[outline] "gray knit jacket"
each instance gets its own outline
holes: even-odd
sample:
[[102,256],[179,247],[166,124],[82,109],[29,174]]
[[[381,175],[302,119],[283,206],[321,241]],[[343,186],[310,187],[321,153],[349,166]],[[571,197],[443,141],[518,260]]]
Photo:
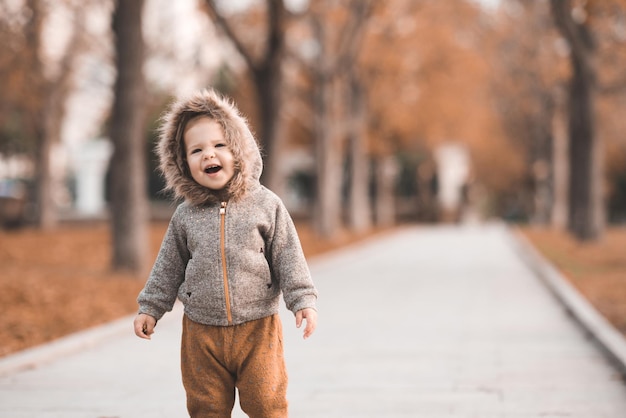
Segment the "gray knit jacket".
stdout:
[[[138,297],[139,311],[159,319],[172,308],[177,297],[183,302],[186,315],[193,321],[209,325],[222,326],[234,325],[261,318],[277,313],[281,292],[288,309],[294,313],[305,308],[315,308],[317,294],[292,220],[280,198],[259,183],[262,164],[258,147],[243,118],[232,103],[213,92],[204,90],[174,104],[164,118],[157,150],[168,188],[185,201],[180,204],[173,215],[148,281]],[[222,125],[227,143],[235,158],[237,171],[225,191],[214,192],[197,184],[189,174],[184,161],[182,135],[187,120],[199,114],[209,116]]]

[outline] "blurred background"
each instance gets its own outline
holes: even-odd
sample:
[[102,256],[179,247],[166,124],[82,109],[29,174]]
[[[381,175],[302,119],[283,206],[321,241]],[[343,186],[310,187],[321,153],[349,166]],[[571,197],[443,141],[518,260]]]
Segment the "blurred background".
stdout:
[[[320,0],[315,2],[304,0],[0,0],[0,224],[6,229],[51,231],[68,222],[106,222],[111,228],[111,268],[143,272],[151,263],[148,234],[150,221],[167,220],[175,204],[164,193],[153,150],[160,116],[174,97],[209,85],[232,97],[249,120],[264,151],[265,165],[262,182],[281,196],[299,224],[306,223],[316,237],[331,241],[345,232],[361,233],[402,223],[473,223],[499,219],[518,224],[550,226],[583,243],[601,240],[610,226],[626,222],[626,0]],[[16,236],[4,234],[5,243]]]
[[[569,238],[535,235],[535,243],[544,243],[569,272],[589,272],[588,295],[612,307],[602,310],[626,331],[626,296],[623,273],[625,236],[608,233],[626,221],[626,0],[317,0],[0,0],[0,304],[6,308],[0,334],[0,355],[136,311],[135,296],[142,286],[176,202],[164,192],[154,152],[160,116],[175,96],[210,86],[233,98],[250,122],[264,153],[265,165],[262,182],[282,197],[296,221],[307,255],[404,223],[461,224],[503,220],[514,225],[547,227]],[[584,248],[590,249],[594,268],[579,265]],[[609,241],[608,247],[578,246]]]

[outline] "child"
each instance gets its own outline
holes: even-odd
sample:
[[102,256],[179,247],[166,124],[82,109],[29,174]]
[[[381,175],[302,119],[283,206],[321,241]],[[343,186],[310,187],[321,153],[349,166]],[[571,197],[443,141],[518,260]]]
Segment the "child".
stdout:
[[284,417],[288,416],[286,395],[287,379],[282,348],[282,327],[278,313],[281,291],[287,308],[295,313],[297,328],[305,321],[304,338],[308,338],[315,330],[317,321],[315,306],[317,296],[293,222],[280,199],[259,183],[262,162],[258,146],[245,121],[233,104],[211,90],[204,90],[173,104],[164,117],[157,151],[167,187],[183,200],[173,215],[148,281],[138,297],[139,313],[134,321],[135,334],[149,340],[158,320],[171,309],[178,296],[184,305],[181,357],[182,378],[187,396],[187,408],[191,417],[230,417],[235,398],[235,387],[239,390],[241,409],[251,417]]

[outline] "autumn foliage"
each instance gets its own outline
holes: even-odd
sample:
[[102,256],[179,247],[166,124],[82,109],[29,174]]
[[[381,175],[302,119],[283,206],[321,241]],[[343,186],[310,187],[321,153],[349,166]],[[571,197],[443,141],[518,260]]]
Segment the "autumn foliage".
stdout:
[[[283,196],[296,175],[307,176],[308,214],[326,235],[344,228],[387,222],[402,211],[395,208],[399,188],[421,202],[419,182],[437,183],[432,168],[437,147],[451,142],[467,147],[473,168],[468,183],[480,190],[480,215],[557,225],[555,206],[583,206],[580,200],[567,202],[567,195],[581,187],[562,180],[568,175],[560,169],[568,150],[555,144],[563,139],[578,142],[575,130],[558,130],[577,120],[570,112],[580,100],[571,98],[572,57],[577,56],[577,43],[559,29],[560,15],[590,38],[594,76],[590,86],[589,118],[592,129],[587,137],[601,157],[569,161],[569,173],[582,172],[586,161],[593,165],[586,177],[594,176],[592,198],[607,220],[623,220],[626,197],[623,163],[626,158],[626,143],[623,138],[624,82],[622,69],[626,64],[624,25],[626,5],[623,0],[549,2],[541,1],[501,0],[495,8],[470,0],[431,1],[405,0],[387,1],[326,0],[311,2],[295,10],[292,4],[281,0],[252,1],[245,7],[235,7],[226,1],[197,1],[195,11],[206,30],[196,39],[210,38],[213,55],[222,54],[219,66],[205,64],[201,42],[173,42],[166,33],[149,33],[146,57],[152,72],[155,56],[175,67],[189,68],[189,80],[148,79],[148,102],[159,103],[194,78],[199,86],[212,84],[235,98],[251,120],[266,152],[265,180]],[[9,40],[0,47],[0,109],[0,150],[29,153],[38,171],[54,170],[46,164],[52,144],[59,141],[64,114],[41,104],[64,101],[82,87],[78,80],[80,58],[86,54],[110,67],[112,38],[97,37],[79,22],[94,14],[110,11],[97,2],[59,2],[71,21],[75,41],[52,61],[41,50],[47,22],[59,17],[42,0],[28,0],[21,9],[12,2],[1,2],[0,32]],[[313,164],[295,164],[301,172],[284,169],[284,162],[297,150],[312,155]],[[40,196],[36,206],[41,210],[50,204],[50,196]],[[419,208],[410,207],[404,214],[421,221]],[[187,48],[191,60],[182,62],[176,48]],[[31,130],[43,116],[47,123],[37,133]],[[43,182],[52,177],[43,172],[36,177]],[[63,86],[62,91],[32,86]]]

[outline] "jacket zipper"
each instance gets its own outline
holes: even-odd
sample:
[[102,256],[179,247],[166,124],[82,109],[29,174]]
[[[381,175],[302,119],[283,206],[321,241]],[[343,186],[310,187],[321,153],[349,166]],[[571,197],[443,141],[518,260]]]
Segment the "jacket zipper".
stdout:
[[225,243],[225,224],[226,208],[227,202],[221,202],[220,211],[219,209],[220,217],[220,246],[222,261],[223,279],[225,299],[226,311],[227,315],[228,325],[232,325],[232,316],[230,298],[228,282],[228,278],[226,258]]

